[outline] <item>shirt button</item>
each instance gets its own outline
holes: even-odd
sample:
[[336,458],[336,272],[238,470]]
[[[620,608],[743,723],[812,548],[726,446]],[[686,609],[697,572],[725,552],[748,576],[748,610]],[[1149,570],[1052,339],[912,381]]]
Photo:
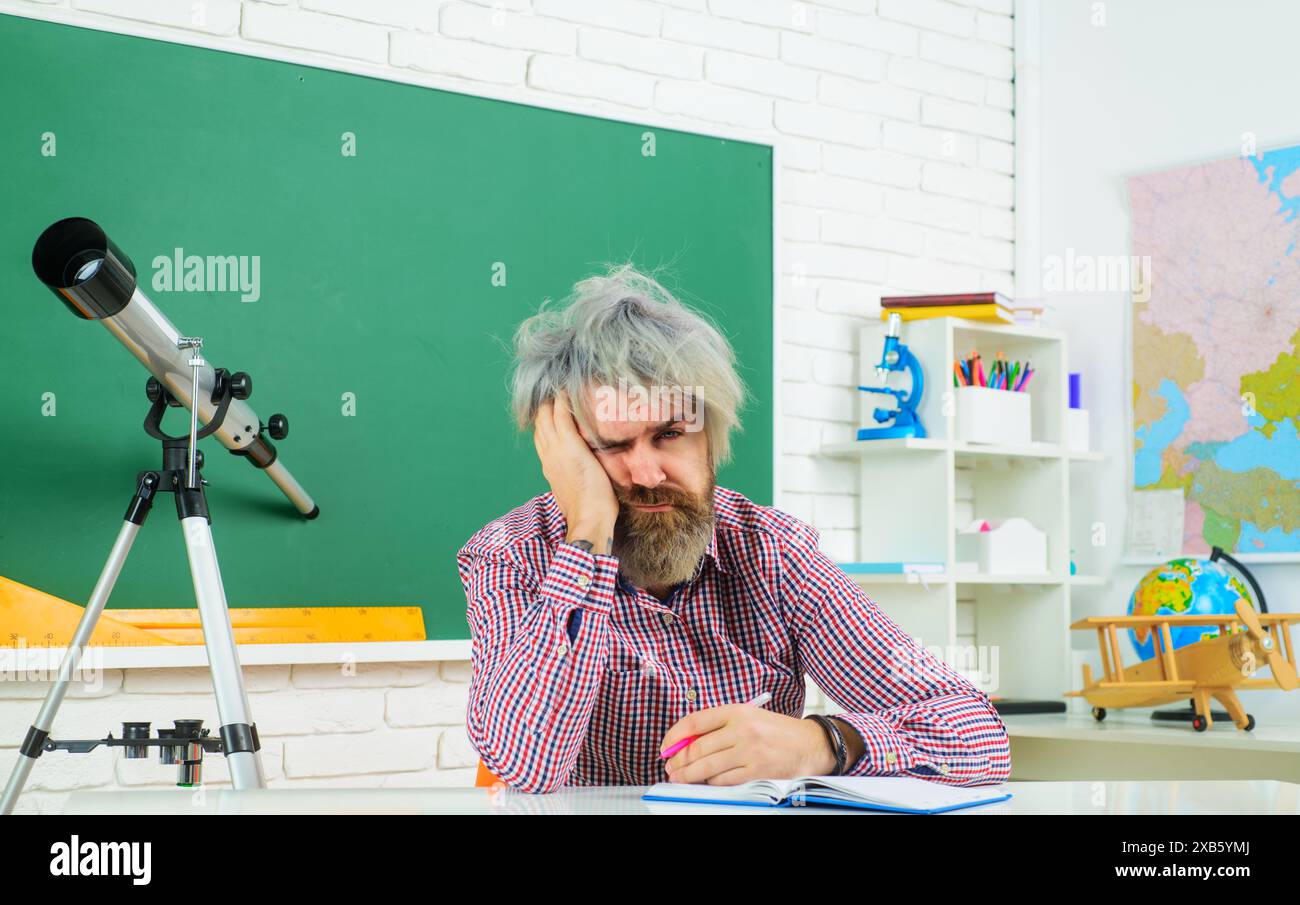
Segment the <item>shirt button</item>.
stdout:
[[944,774],[949,773],[949,766],[946,764],[941,764],[939,767],[940,772]]
[[696,700],[697,696],[697,693],[695,689],[691,688],[686,691],[685,695],[687,700],[692,702]]
[[892,753],[888,753],[886,756],[886,764],[892,765],[896,763],[897,758],[896,754]]
[[562,643],[557,645],[556,652],[557,656],[563,656],[567,653],[568,649],[567,644]]
[[577,578],[577,584],[581,587],[585,587],[589,586],[590,582],[590,577],[583,575]]
[[673,623],[673,615],[670,613],[662,613],[662,620],[665,626],[671,626]]

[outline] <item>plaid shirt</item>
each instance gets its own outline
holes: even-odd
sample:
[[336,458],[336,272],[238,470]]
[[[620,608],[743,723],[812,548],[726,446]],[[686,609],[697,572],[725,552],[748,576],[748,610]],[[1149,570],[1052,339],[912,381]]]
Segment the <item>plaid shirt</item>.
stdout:
[[763,691],[772,693],[769,709],[797,718],[803,714],[806,674],[847,712],[837,715],[856,727],[866,751],[845,773],[860,776],[907,775],[958,785],[996,784],[1010,776],[1007,730],[986,695],[903,632],[857,585],[818,550],[816,530],[784,512],[755,504],[739,493],[717,487],[713,537],[691,580],[676,586],[664,602],[622,580],[616,556],[592,554],[564,541],[567,524],[551,492],[537,497],[477,531],[457,554],[472,636],[472,674],[467,721],[468,735],[487,768],[513,788],[542,793],[566,785],[645,785],[667,780],[658,745],[671,726],[692,711],[750,700]]

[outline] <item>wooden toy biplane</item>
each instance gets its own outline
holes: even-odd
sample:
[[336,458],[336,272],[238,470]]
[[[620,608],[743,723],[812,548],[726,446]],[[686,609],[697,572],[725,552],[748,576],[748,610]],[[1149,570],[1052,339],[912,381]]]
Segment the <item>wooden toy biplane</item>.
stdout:
[[[1221,703],[1239,730],[1254,729],[1255,718],[1245,712],[1234,690],[1275,687],[1290,691],[1297,688],[1296,653],[1288,628],[1300,620],[1300,613],[1258,614],[1246,600],[1237,600],[1235,614],[1090,617],[1074,623],[1070,628],[1096,630],[1105,678],[1095,682],[1088,664],[1083,666],[1083,689],[1064,693],[1068,697],[1082,696],[1092,706],[1094,719],[1105,720],[1106,708],[1154,707],[1190,698],[1196,712],[1191,724],[1196,731],[1204,731],[1212,725],[1210,698]],[[1154,630],[1157,634],[1154,657],[1127,668],[1121,664],[1118,632],[1122,628],[1133,628],[1143,644]],[[1174,649],[1172,644],[1171,627],[1217,626],[1219,635]],[[1253,678],[1254,672],[1267,665],[1272,678]]]

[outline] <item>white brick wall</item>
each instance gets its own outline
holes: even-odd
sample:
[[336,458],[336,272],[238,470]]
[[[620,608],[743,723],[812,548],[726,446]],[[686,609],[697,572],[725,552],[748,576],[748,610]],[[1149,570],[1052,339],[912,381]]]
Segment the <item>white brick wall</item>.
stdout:
[[[404,787],[472,784],[476,760],[464,730],[469,671],[467,662],[357,664],[346,669],[329,665],[246,667],[244,673],[250,708],[259,730],[268,783],[279,788],[319,785]],[[215,732],[219,724],[206,668],[106,670],[74,684],[59,711],[55,738],[102,738],[108,731],[120,737],[122,721],[143,720],[168,728],[176,718],[201,718]],[[176,768],[159,764],[155,758],[128,761],[114,751],[102,749],[86,754],[47,753],[37,761],[18,807],[19,812],[57,812],[71,789],[138,787],[166,788],[175,783]],[[39,681],[0,681],[0,775],[7,779],[21,742],[48,687]],[[204,763],[205,783],[215,788],[229,786],[228,774],[221,756],[207,756]]]
[[[508,92],[527,100],[663,119],[686,128],[741,127],[770,137],[780,153],[781,473],[778,503],[821,530],[824,548],[833,558],[856,559],[856,472],[850,463],[816,456],[821,443],[847,441],[855,428],[855,336],[890,291],[1012,290],[1013,232],[1012,0],[271,0],[205,0],[200,4],[153,0],[0,0],[0,10],[23,10],[57,20],[91,20],[123,31],[211,39],[254,54],[292,47],[306,63],[347,65],[355,61],[430,74],[454,90]],[[463,728],[468,663],[362,665],[353,677],[326,666],[248,669],[251,706],[263,734],[268,772],[274,785],[461,785],[471,783],[475,758]],[[166,721],[189,714],[216,722],[203,670],[110,672],[97,696],[72,695],[60,713],[59,735],[97,736],[125,717]],[[55,810],[70,788],[166,785],[170,769],[101,753],[41,758],[20,808]],[[37,684],[0,683],[0,769],[5,776],[42,692]],[[224,766],[211,760],[208,776],[219,783]],[[827,703],[813,693],[810,709]]]

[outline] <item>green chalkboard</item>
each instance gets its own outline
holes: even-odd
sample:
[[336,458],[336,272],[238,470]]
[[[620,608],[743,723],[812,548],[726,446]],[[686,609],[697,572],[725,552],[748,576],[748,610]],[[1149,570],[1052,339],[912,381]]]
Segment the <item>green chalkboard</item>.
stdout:
[[[253,374],[252,406],[264,418],[283,411],[292,426],[280,458],[322,507],[319,520],[303,522],[268,479],[209,439],[204,445],[214,535],[230,606],[419,603],[430,639],[468,638],[454,552],[477,528],[546,489],[529,435],[516,433],[507,411],[508,345],[514,326],[546,297],[558,298],[605,262],[631,260],[717,320],[734,344],[753,399],[720,482],[766,504],[772,503],[773,369],[772,151],[769,146],[551,110],[292,64],[0,15],[0,400],[0,575],[84,604],[118,530],[138,471],[160,466],[159,445],[142,431],[147,373],[101,325],[75,319],[32,274],[30,249],[43,228],[66,216],[88,216],[135,261],[142,288],[183,334],[201,335],[210,364]],[[173,502],[167,495],[142,530],[110,605],[116,607],[192,607],[192,588]],[[261,297],[243,302],[239,291],[155,291],[159,257],[173,257],[257,256]],[[186,417],[174,409],[163,426],[182,433]],[[654,156],[643,155],[644,132],[654,132]],[[344,132],[355,135],[355,157],[344,154]],[[497,264],[505,266],[506,286],[492,285]]]

